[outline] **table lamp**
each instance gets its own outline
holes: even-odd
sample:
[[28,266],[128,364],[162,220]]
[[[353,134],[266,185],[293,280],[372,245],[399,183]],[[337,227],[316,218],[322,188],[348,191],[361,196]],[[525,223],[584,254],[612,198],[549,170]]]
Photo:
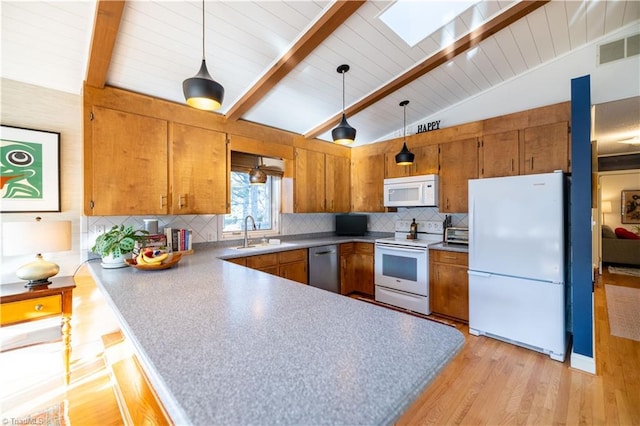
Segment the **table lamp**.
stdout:
[[3,252],[4,256],[22,255],[36,252],[36,260],[21,266],[16,272],[17,277],[28,281],[24,286],[28,288],[51,284],[49,278],[56,275],[59,271],[59,266],[55,263],[44,260],[41,254],[43,252],[47,253],[71,250],[71,221],[43,221],[40,217],[36,217],[35,221],[25,222],[6,222],[2,224],[3,236]]

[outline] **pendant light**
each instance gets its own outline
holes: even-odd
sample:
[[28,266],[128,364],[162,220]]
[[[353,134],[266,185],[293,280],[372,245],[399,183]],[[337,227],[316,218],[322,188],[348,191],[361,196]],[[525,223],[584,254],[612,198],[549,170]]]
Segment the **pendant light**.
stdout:
[[408,150],[406,143],[406,107],[409,103],[408,99],[400,102],[399,106],[403,107],[404,112],[403,131],[404,133],[403,140],[404,138],[402,150],[395,156],[396,164],[399,165],[411,165],[415,157],[413,153]]
[[[266,183],[267,179],[267,175],[264,171],[260,169],[260,165],[256,165],[253,169],[250,170],[249,175],[249,181],[251,185],[261,185]],[[262,163],[262,159],[260,156],[260,163]]]
[[336,69],[338,73],[342,74],[343,78],[342,105],[342,118],[340,124],[332,130],[332,136],[334,143],[342,145],[350,144],[354,142],[356,134],[356,129],[350,126],[346,120],[345,107],[345,78],[344,74],[350,69],[349,65],[343,64]]
[[183,85],[183,91],[188,105],[197,109],[212,111],[219,109],[223,101],[224,95],[224,88],[210,76],[206,66],[205,55],[205,19],[204,0],[203,0],[202,9],[202,63],[199,72],[193,77],[184,80]]

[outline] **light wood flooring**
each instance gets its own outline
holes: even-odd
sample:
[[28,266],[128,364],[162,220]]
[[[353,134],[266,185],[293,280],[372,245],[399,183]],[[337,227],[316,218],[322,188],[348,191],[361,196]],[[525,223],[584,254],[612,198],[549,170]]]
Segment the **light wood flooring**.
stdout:
[[[609,335],[604,283],[640,288],[640,278],[610,274],[606,271],[597,281],[595,299],[597,376],[570,368],[568,360],[563,363],[551,360],[548,356],[485,337],[470,336],[466,324],[454,324],[467,337],[465,347],[398,421],[398,425],[413,424],[464,424],[469,425],[492,424],[569,424],[640,425],[640,342]],[[74,292],[74,315],[72,321],[72,370],[70,387],[64,388],[61,343],[56,342],[0,353],[0,408],[0,419],[14,419],[66,400],[70,425],[123,425],[108,370],[104,363],[101,336],[118,330],[117,321],[84,268],[76,276],[77,287]]]

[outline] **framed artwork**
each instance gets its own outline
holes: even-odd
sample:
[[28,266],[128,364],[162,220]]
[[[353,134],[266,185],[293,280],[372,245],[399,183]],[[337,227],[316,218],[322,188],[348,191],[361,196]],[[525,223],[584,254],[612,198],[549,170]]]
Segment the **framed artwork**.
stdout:
[[17,212],[60,212],[60,133],[44,131],[1,125],[0,136],[0,174],[1,182],[0,211],[4,213]]
[[640,189],[636,190],[623,190],[621,195],[622,211],[622,218],[621,222],[624,224],[640,224]]

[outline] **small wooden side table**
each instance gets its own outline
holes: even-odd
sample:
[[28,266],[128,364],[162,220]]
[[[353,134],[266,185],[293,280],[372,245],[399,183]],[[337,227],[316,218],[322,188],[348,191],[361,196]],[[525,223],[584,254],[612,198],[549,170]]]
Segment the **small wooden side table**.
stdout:
[[73,290],[76,286],[72,276],[50,278],[53,284],[32,288],[26,288],[23,282],[0,285],[0,325],[4,327],[16,324],[29,322],[60,315],[62,316],[63,359],[65,370],[65,384],[69,385],[70,377],[71,330],[70,320],[72,313]]

